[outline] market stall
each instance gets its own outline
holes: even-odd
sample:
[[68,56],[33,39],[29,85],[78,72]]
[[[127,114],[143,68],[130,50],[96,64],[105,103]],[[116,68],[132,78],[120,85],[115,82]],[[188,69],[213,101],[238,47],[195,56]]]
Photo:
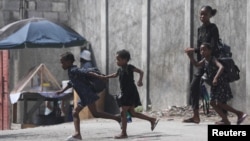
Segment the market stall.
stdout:
[[[71,116],[70,111],[71,113],[70,106],[70,102],[73,98],[72,90],[69,90],[62,94],[59,95],[55,93],[62,88],[57,81],[50,72],[44,64],[40,64],[40,65],[31,69],[17,84],[15,88],[11,91],[10,96],[10,100],[13,105],[13,117],[16,118],[18,114],[23,128],[27,125],[45,125],[61,123],[67,121],[69,116]],[[45,102],[52,103],[51,113],[47,115],[44,114],[45,109],[47,108]],[[64,104],[59,105],[59,101]],[[19,109],[19,111],[16,110]]]

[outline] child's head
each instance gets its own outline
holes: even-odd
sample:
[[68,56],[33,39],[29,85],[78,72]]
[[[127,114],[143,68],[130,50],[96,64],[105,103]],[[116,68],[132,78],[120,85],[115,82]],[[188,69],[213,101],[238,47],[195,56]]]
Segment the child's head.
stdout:
[[207,58],[205,57],[210,57],[212,52],[212,49],[210,44],[205,42],[201,44],[200,49],[200,53],[203,57]]
[[217,11],[218,10],[214,9],[210,6],[202,6],[200,10],[200,21],[203,23],[209,23],[210,22],[210,18],[216,15]]
[[128,51],[124,49],[123,50],[117,51],[116,56],[116,61],[118,66],[122,66],[126,65],[131,58],[130,55],[129,51]]
[[74,61],[75,61],[74,56],[71,52],[66,52],[62,54],[61,57],[60,61],[61,61],[62,68],[65,70],[69,68],[73,65]]

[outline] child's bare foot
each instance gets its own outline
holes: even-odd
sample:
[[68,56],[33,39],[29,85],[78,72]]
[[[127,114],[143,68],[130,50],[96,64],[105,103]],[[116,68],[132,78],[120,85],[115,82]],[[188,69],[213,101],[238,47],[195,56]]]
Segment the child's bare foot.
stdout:
[[82,139],[81,135],[72,135],[68,137],[67,137],[66,141],[73,141],[78,140],[82,140]]
[[248,115],[244,113],[240,114],[242,115],[238,115],[237,125],[239,125],[245,120]]
[[215,125],[231,125],[230,121],[226,120],[228,121],[221,120],[221,121],[215,123]]
[[156,119],[153,121],[151,121],[151,130],[153,131],[158,123],[160,119]]
[[128,138],[127,134],[124,134],[122,133],[114,137],[116,139],[121,139]]
[[224,123],[222,119],[220,121],[216,121],[215,124],[215,125],[219,125],[224,124]]
[[194,123],[199,124],[200,120],[199,118],[196,119],[192,117],[192,118],[185,119],[181,122],[188,123]]

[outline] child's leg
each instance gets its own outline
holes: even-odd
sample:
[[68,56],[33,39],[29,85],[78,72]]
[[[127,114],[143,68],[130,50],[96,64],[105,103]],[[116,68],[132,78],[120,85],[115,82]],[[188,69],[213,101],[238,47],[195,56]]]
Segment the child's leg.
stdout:
[[131,107],[127,110],[131,113],[132,117],[136,117],[141,119],[149,121],[151,124],[151,130],[153,130],[158,121],[156,118],[150,117],[141,113],[137,112],[135,112],[134,107],[134,106]]
[[54,109],[53,108],[51,105],[51,102],[49,101],[45,101],[45,113],[43,114],[48,115],[52,112],[53,112]]
[[224,103],[218,103],[221,108],[225,110],[229,111],[237,115],[238,117],[239,118],[243,116],[245,114],[241,111],[237,110],[230,106]]
[[72,136],[73,138],[82,139],[80,131],[80,120],[79,115],[80,111],[84,108],[82,106],[78,105],[77,105],[75,109],[74,107],[73,114],[73,118],[75,130],[75,134]]
[[[215,124],[223,124],[223,121],[221,119],[220,121],[216,121]],[[222,109],[223,113],[227,115],[228,115],[228,111],[224,109]],[[227,103],[226,101],[225,104]]]
[[89,104],[88,107],[92,114],[95,118],[99,118],[112,119],[118,122],[119,124],[121,121],[121,117],[120,116],[116,116],[111,114],[109,114],[105,112],[101,112],[97,111],[95,103],[91,103],[93,104]]
[[237,124],[241,124],[244,120],[246,118],[247,114],[246,114],[241,111],[237,110],[230,106],[225,103],[219,103],[220,107],[225,110],[229,111],[236,114],[238,118],[237,123]]
[[122,128],[121,126],[122,130],[121,134],[120,134],[114,137],[117,139],[127,138],[127,131],[126,133],[127,125],[127,121],[126,114],[129,108],[129,106],[123,106],[120,108],[121,114]]
[[53,111],[53,107],[51,106],[51,102],[49,101],[45,101],[45,108],[46,106],[49,110]]
[[[214,125],[221,125],[222,124],[223,125],[224,124],[223,119],[221,119],[218,121],[213,122],[216,124]],[[227,115],[228,115],[228,111],[227,111],[223,109],[221,109],[224,114]]]
[[221,107],[219,105],[220,102],[212,101],[210,103],[213,108],[219,115],[221,117],[224,124],[228,124],[229,126],[230,122],[228,119],[227,115],[223,112]]
[[63,100],[62,99],[60,104],[61,112],[61,116],[65,116],[65,101]]

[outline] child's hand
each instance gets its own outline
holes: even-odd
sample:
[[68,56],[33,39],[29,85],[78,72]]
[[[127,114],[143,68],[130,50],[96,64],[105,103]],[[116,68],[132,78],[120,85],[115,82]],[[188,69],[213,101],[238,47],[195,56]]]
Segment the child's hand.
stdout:
[[106,79],[108,78],[104,75],[99,75],[100,79]]
[[89,75],[93,77],[95,77],[99,79],[107,80],[108,79],[105,75],[101,74],[98,74],[93,72],[89,72]]
[[139,86],[143,86],[143,85],[142,81],[138,81],[137,84]]
[[212,84],[213,82],[213,86],[216,86],[218,82],[219,81],[215,78],[214,77]]
[[184,49],[185,53],[193,53],[194,52],[194,48],[187,47],[189,48]]
[[55,93],[58,95],[59,95],[64,92],[61,90],[60,90]]
[[99,75],[98,78],[106,81],[109,79],[104,75]]
[[192,48],[187,48],[186,47],[185,52],[189,57],[193,56],[194,49]]
[[193,52],[187,52],[187,54],[189,57],[193,56]]

